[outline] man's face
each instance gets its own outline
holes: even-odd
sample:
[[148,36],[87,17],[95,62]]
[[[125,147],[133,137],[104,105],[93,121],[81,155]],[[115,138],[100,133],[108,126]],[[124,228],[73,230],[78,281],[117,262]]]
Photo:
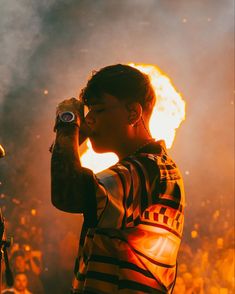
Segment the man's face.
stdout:
[[115,97],[107,94],[104,94],[101,100],[93,102],[91,106],[89,106],[89,111],[86,116],[86,122],[89,127],[91,131],[91,135],[89,138],[91,142],[92,146],[95,151],[100,153],[105,152],[111,151],[115,152],[121,144],[122,146],[128,137],[128,131],[127,133],[128,125],[128,111],[126,107],[125,103],[119,100]]
[[27,288],[27,284],[28,282],[27,277],[26,275],[22,273],[23,274],[17,274],[14,281],[14,288],[18,291],[23,291]]
[[25,258],[22,256],[17,256],[15,259],[14,265],[16,270],[17,271],[24,272],[26,267],[26,265]]

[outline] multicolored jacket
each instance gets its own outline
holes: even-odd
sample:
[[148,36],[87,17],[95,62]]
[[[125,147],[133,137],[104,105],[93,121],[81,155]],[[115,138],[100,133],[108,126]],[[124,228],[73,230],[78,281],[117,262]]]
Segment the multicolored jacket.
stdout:
[[164,141],[157,141],[146,146],[135,154],[127,157],[111,167],[95,175],[89,169],[83,183],[87,193],[87,204],[84,213],[84,224],[81,236],[79,252],[75,268],[75,274],[77,281],[76,293],[112,294],[171,293],[176,277],[176,265],[177,255],[181,240],[184,221],[184,214],[185,198],[182,177],[176,165],[167,154]]

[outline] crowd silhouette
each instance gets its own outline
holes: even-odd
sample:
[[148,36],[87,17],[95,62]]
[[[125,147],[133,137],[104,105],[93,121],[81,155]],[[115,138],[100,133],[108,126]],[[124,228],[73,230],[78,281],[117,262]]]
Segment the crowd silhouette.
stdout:
[[[43,208],[36,208],[33,201],[20,202],[15,199],[2,194],[1,197],[1,206],[6,217],[5,224],[6,230],[9,234],[14,236],[14,243],[9,249],[9,258],[12,271],[15,278],[14,288],[20,283],[19,278],[26,280],[25,287],[29,293],[35,294],[50,293],[67,293],[73,276],[73,261],[76,254],[80,232],[69,226],[64,223],[64,219],[59,217],[53,219],[54,225],[56,232],[50,232],[51,227],[45,225],[45,216],[39,213]],[[219,196],[212,200],[203,200],[197,208],[191,204],[187,205],[185,213],[186,215],[185,228],[179,254],[176,284],[173,293],[178,294],[234,294],[234,230],[233,213],[230,205]],[[9,290],[3,275],[3,293],[15,293]],[[48,234],[52,234],[53,238],[47,238]],[[25,274],[20,276],[17,274]]]

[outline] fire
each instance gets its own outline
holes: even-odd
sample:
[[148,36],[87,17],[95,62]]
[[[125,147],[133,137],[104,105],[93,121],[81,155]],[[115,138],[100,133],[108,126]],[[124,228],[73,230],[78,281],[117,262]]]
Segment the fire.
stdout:
[[[150,131],[153,137],[158,140],[161,139],[165,140],[167,148],[171,148],[174,140],[175,136],[176,129],[180,127],[181,122],[185,119],[185,102],[182,98],[180,94],[177,92],[169,78],[164,74],[156,66],[150,65],[139,65],[131,63],[128,65],[132,66],[149,75],[152,84],[154,88],[156,93],[157,101],[152,114],[150,121]],[[90,143],[88,139],[87,147],[87,151],[82,155],[81,160],[83,166],[92,169],[96,173],[114,164],[118,161],[118,157],[114,153],[110,153],[98,154],[93,151]]]
[[169,78],[165,75],[156,67],[152,65],[139,65],[129,64],[132,66],[149,75],[152,84],[155,90],[157,98],[157,101],[152,114],[150,121],[150,131],[153,137],[157,139],[164,139],[166,143],[167,148],[171,148],[175,137],[175,132],[185,118],[185,103],[180,94],[176,91]]
[[117,162],[118,160],[118,158],[116,154],[111,152],[107,153],[103,153],[101,154],[94,152],[94,151],[91,146],[91,144],[89,140],[87,140],[87,151],[85,151],[81,157],[81,160],[82,166],[86,167],[90,169],[94,172],[96,173],[101,171],[111,166]]

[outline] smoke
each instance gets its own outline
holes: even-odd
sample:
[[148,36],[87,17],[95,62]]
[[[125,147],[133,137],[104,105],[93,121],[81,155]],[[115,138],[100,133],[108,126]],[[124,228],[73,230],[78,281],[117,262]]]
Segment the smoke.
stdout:
[[0,19],[0,71],[1,75],[0,86],[0,106],[3,102],[6,95],[14,82],[14,89],[19,85],[25,83],[29,75],[28,64],[31,57],[44,38],[41,32],[42,24],[42,16],[51,6],[56,0],[42,1],[32,0],[34,1],[24,0],[19,1],[15,0],[8,1],[6,0],[1,0]]
[[176,134],[176,138],[173,148],[170,152],[181,168],[185,181],[188,202],[194,203],[195,207],[199,207],[202,198],[212,198],[222,194],[231,205],[233,165],[233,113],[234,105],[232,100],[233,90],[233,55],[234,5],[232,0],[209,0],[203,1],[173,0],[81,0],[59,1],[1,0],[0,16],[0,142],[5,147],[7,155],[1,162],[0,178],[4,192],[21,199],[35,198],[42,201],[44,213],[50,217],[55,211],[50,204],[49,167],[50,160],[49,147],[54,137],[53,128],[55,107],[61,100],[78,94],[80,88],[83,87],[91,70],[110,64],[128,62],[155,64],[170,77],[177,90],[181,92],[186,101],[186,119]]
[[[8,160],[23,171],[20,178],[24,176],[36,182],[40,171],[48,169],[49,156],[45,151],[53,138],[52,129],[56,104],[64,98],[77,95],[92,70],[109,64],[121,62],[126,63],[130,62],[156,64],[172,79],[176,87],[185,97],[187,105],[186,121],[178,132],[173,151],[185,169],[197,169],[196,161],[191,158],[190,152],[194,153],[195,158],[200,157],[199,142],[205,141],[213,153],[218,152],[218,132],[222,142],[226,141],[228,147],[232,145],[232,136],[228,127],[232,122],[232,86],[233,72],[229,68],[233,55],[233,0],[217,1],[212,0],[202,1],[180,1],[126,0],[115,1],[111,0],[56,1],[2,0],[0,14],[0,71],[1,75],[0,86],[0,135],[2,142],[6,144],[8,154],[15,154]],[[35,152],[40,154],[40,162],[35,160]],[[37,170],[29,164],[28,158],[37,166]],[[208,166],[212,160],[211,156],[207,155]],[[215,113],[222,112],[219,116],[215,122]],[[193,140],[187,140],[193,133]],[[221,163],[221,167],[225,170],[225,164]],[[43,94],[46,89],[49,95]]]

